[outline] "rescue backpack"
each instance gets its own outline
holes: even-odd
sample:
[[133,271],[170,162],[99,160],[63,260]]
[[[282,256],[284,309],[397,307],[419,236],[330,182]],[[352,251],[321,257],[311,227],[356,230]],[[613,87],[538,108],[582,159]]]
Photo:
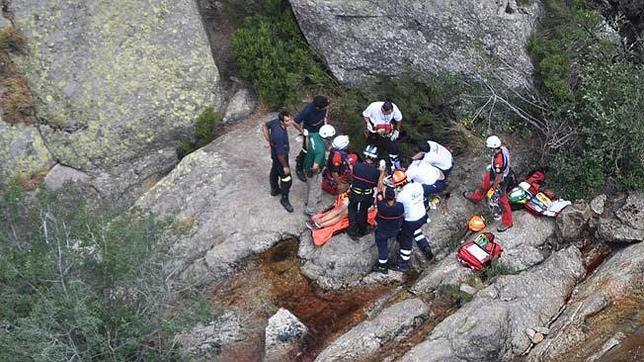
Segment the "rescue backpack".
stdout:
[[502,246],[494,241],[495,235],[489,232],[485,232],[477,235],[460,246],[457,252],[456,257],[460,264],[477,272],[482,271],[486,266],[490,265],[491,261],[499,258],[503,251]]

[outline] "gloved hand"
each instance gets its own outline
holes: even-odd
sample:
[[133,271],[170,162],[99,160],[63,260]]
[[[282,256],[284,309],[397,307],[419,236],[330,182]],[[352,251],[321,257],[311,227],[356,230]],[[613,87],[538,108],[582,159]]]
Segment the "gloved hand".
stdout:
[[309,133],[307,129],[303,129],[302,135],[305,137],[307,137]]
[[393,141],[397,140],[399,136],[399,131],[396,129],[395,129],[390,137],[390,140]]
[[377,168],[381,171],[384,171],[386,168],[386,164],[385,160],[380,160],[379,163],[379,167]]

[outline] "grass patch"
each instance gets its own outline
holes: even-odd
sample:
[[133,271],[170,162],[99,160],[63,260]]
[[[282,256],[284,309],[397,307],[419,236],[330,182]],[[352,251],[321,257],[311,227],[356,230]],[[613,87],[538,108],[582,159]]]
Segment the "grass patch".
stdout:
[[23,34],[12,27],[6,27],[0,31],[0,51],[11,52],[23,52],[26,45],[26,38]]
[[7,122],[13,124],[22,123],[27,124],[31,124],[34,114],[33,97],[26,80],[23,76],[15,73],[2,80],[3,93],[0,97],[0,106],[3,111],[3,115],[2,119]]
[[505,264],[501,261],[497,259],[498,260],[492,260],[489,266],[486,267],[480,274],[481,280],[484,282],[490,282],[496,277],[502,275],[515,274],[517,270]]
[[221,133],[222,123],[222,116],[211,107],[207,107],[197,118],[195,122],[194,133],[189,137],[184,137],[180,139],[179,147],[177,151],[179,158],[183,158],[188,154],[210,143]]

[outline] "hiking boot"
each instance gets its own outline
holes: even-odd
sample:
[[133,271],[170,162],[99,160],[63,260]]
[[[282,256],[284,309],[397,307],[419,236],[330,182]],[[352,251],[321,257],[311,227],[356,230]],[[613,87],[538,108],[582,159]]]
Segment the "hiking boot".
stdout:
[[281,194],[281,190],[279,189],[271,189],[270,194],[272,196],[282,195]]
[[405,264],[406,265],[396,264],[390,268],[392,269],[390,270],[402,272],[403,273],[407,273],[409,270],[409,266]]
[[347,235],[354,241],[358,241],[361,237],[361,235],[352,230],[348,230],[350,231],[347,231]]
[[296,172],[297,178],[303,182],[306,182],[306,177],[303,169],[296,168]]
[[431,261],[434,257],[433,253],[431,250],[431,248],[421,248],[421,251],[427,260],[427,261]]
[[373,266],[371,271],[375,273],[386,274],[384,275],[388,274],[389,270],[386,264],[382,264],[378,263],[378,264]]
[[284,198],[283,197],[280,201],[281,205],[283,206],[286,211],[290,213],[294,211],[294,210],[288,199]]
[[499,232],[503,232],[513,227],[513,224],[509,224],[511,225],[499,225],[501,226],[497,227],[497,231]]

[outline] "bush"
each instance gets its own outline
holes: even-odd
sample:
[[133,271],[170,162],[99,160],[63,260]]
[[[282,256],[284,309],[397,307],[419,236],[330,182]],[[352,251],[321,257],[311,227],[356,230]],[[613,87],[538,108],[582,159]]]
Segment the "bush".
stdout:
[[270,0],[264,6],[259,14],[246,19],[240,29],[235,32],[232,41],[232,55],[240,76],[253,83],[263,100],[273,109],[277,109],[286,105],[295,103],[301,99],[300,94],[304,86],[309,83],[316,83],[322,81],[326,76],[324,69],[317,57],[308,47],[302,36],[294,16],[287,1]]
[[222,117],[211,107],[207,107],[198,117],[195,123],[194,134],[192,137],[183,137],[180,141],[177,153],[181,159],[188,154],[210,143],[217,137],[222,121]]
[[213,313],[198,295],[188,295],[185,302],[178,299],[168,290],[162,266],[166,248],[160,238],[161,225],[150,218],[139,219],[128,217],[113,219],[110,213],[88,210],[75,193],[51,193],[40,190],[36,198],[24,194],[17,185],[9,185],[0,192],[0,284],[0,360],[174,360],[178,359],[172,339],[176,331],[195,321],[211,320]]
[[505,264],[499,260],[492,260],[490,264],[483,271],[480,276],[482,281],[486,282],[497,276],[503,275],[512,274],[516,273],[515,269]]
[[638,57],[628,56],[620,47],[597,35],[603,25],[601,14],[591,8],[588,1],[578,0],[567,2],[546,0],[547,13],[538,32],[530,40],[528,48],[534,55],[541,93],[545,96],[545,112],[537,115],[551,120],[551,124],[570,131],[565,136],[570,138],[563,148],[555,149],[551,157],[555,179],[568,198],[588,197],[600,191],[608,185],[615,185],[620,189],[644,189],[644,144],[644,125],[641,121],[641,110],[644,106],[641,85],[644,78],[644,69],[642,64],[631,62]]
[[12,27],[6,27],[0,31],[0,51],[4,51],[8,52],[13,51],[23,51],[26,44],[26,37],[21,33]]
[[5,78],[2,82],[3,91],[0,97],[0,107],[3,111],[3,121],[13,124],[20,123],[30,124],[34,114],[33,99],[30,89],[28,88],[26,79],[20,75],[14,74]]

